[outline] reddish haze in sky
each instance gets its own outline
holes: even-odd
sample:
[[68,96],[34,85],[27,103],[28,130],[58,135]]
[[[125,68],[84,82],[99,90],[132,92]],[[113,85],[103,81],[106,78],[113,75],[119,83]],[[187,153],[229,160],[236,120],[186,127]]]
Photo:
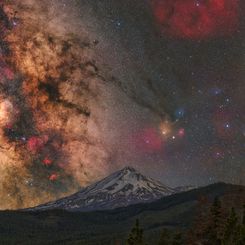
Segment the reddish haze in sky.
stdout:
[[239,0],[152,0],[152,5],[155,17],[163,33],[175,38],[194,39],[207,39],[215,37],[219,37],[233,34],[237,30],[239,19],[238,9],[239,5]]

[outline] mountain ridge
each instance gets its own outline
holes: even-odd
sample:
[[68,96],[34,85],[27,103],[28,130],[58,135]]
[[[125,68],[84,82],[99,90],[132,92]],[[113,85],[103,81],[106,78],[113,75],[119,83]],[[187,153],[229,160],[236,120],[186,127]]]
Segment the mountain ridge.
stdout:
[[[136,219],[140,220],[141,227],[144,229],[145,236],[149,238],[149,244],[155,244],[156,236],[160,236],[160,231],[165,228],[185,231],[190,228],[194,219],[199,216],[201,210],[206,212],[210,207],[217,196],[222,201],[222,205],[228,212],[232,207],[241,212],[245,197],[245,186],[230,184],[222,182],[218,182],[210,185],[201,187],[185,192],[178,193],[164,197],[150,203],[141,203],[109,210],[103,210],[88,212],[72,212],[57,209],[51,210],[40,210],[36,212],[24,212],[20,210],[10,211],[0,211],[0,228],[1,232],[0,241],[1,244],[38,244],[42,245],[47,244],[75,244],[98,245],[98,241],[109,241],[102,244],[110,244],[110,241],[117,237],[123,241],[134,224]],[[200,202],[205,201],[204,209],[200,209]],[[10,236],[10,230],[13,235]]]
[[157,181],[143,175],[132,167],[128,166],[117,171],[102,179],[94,183],[67,197],[43,204],[39,205],[39,206],[27,209],[34,211],[52,209],[63,209],[71,211],[88,211],[112,209],[120,207],[123,207],[138,203],[151,202],[166,196],[171,195],[177,192],[175,189],[164,185],[159,181]]

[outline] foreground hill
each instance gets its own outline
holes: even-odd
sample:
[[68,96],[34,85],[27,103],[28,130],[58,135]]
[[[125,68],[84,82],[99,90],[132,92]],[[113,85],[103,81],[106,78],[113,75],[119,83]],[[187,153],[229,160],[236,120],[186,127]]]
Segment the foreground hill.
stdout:
[[186,229],[190,226],[194,216],[200,211],[198,207],[199,200],[204,198],[210,203],[216,196],[220,197],[227,208],[234,206],[240,208],[245,200],[245,187],[221,183],[217,183],[212,185],[168,196],[151,203],[138,204],[107,211],[85,212],[68,212],[64,210],[50,210],[34,212],[6,211],[0,212],[0,244],[81,244],[85,245],[90,244],[107,244],[105,245],[116,244],[109,241],[121,241],[126,237],[137,217],[145,231],[147,239],[152,243],[153,239],[157,238],[161,229],[165,227],[172,229]]

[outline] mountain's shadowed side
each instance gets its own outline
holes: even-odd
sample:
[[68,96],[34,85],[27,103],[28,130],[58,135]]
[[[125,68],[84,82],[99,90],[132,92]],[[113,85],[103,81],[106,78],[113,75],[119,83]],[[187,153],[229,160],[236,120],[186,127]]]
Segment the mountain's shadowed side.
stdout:
[[160,182],[152,179],[143,175],[132,167],[126,167],[89,186],[70,196],[32,208],[29,210],[37,211],[53,209],[63,209],[69,211],[86,211],[105,210],[128,206],[133,204],[140,203],[150,202],[181,191],[164,185]]
[[1,244],[19,244],[23,243],[26,244],[40,244],[101,244],[97,242],[104,239],[125,238],[135,220],[139,219],[145,231],[147,238],[151,241],[151,237],[159,235],[159,231],[164,227],[175,229],[187,229],[192,222],[194,216],[199,212],[198,205],[201,199],[205,198],[209,204],[214,198],[218,196],[228,208],[232,206],[237,207],[241,206],[245,199],[245,187],[221,183],[217,183],[212,185],[168,196],[154,202],[133,205],[112,210],[89,212],[70,212],[63,210],[51,210],[34,212],[6,211],[0,213],[0,230],[1,234],[0,239]]

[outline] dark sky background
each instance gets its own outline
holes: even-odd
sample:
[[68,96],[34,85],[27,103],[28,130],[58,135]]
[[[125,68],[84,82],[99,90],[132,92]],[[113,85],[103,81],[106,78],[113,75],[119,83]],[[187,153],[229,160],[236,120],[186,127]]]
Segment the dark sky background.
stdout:
[[[201,185],[221,181],[244,184],[244,101],[243,97],[244,85],[244,21],[242,17],[243,5],[237,1],[185,1],[156,1],[152,9],[151,1],[94,1],[88,4],[91,11],[96,18],[96,27],[101,31],[97,33],[97,38],[101,41],[98,45],[109,57],[107,61],[115,75],[124,80],[129,97],[133,97],[132,101],[122,101],[117,106],[118,96],[112,97],[116,102],[110,112],[111,118],[107,130],[106,137],[114,130],[118,132],[109,140],[115,142],[118,153],[115,165],[131,164],[145,173],[159,179],[163,182],[173,186],[187,184]],[[167,136],[161,135],[161,124],[166,124],[165,113],[170,115],[170,131]],[[166,18],[162,24],[156,13],[164,12],[164,8],[172,8],[173,13]],[[191,14],[197,14],[190,25],[188,18]],[[184,23],[185,26],[178,29],[178,23]],[[133,86],[135,96],[129,96]],[[175,24],[171,24],[175,17]],[[188,25],[192,26],[188,32]],[[84,3],[79,8],[83,9]]]
[[0,156],[2,163],[0,167],[0,198],[0,208],[15,208],[31,206],[70,194],[89,184],[125,166],[133,166],[144,174],[157,179],[163,183],[172,187],[187,185],[205,185],[220,181],[245,185],[244,148],[245,138],[244,111],[245,106],[244,93],[245,62],[244,57],[244,2],[237,0],[71,0],[23,0],[3,1],[0,14],[0,75],[0,144]]

